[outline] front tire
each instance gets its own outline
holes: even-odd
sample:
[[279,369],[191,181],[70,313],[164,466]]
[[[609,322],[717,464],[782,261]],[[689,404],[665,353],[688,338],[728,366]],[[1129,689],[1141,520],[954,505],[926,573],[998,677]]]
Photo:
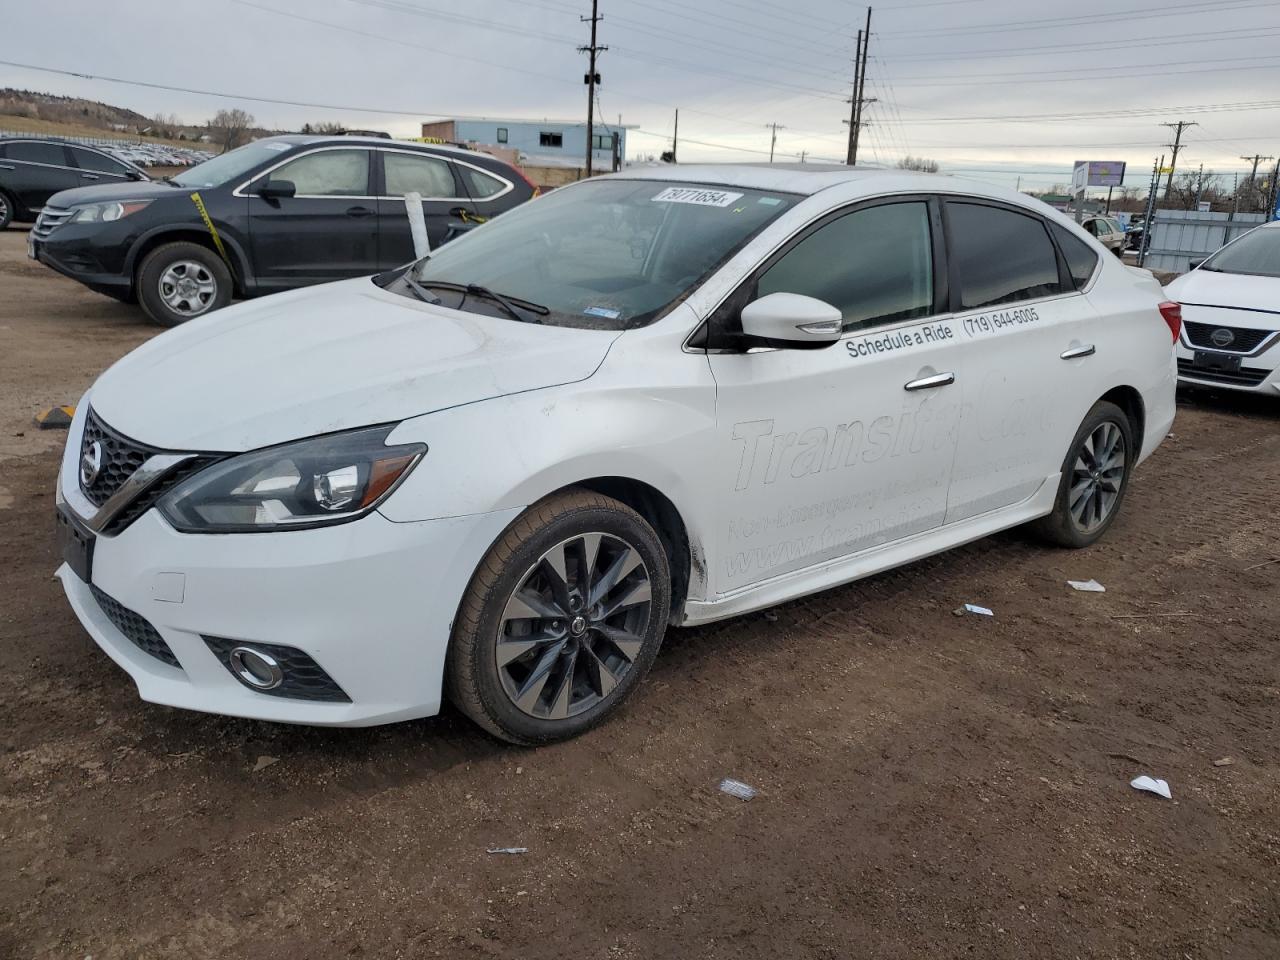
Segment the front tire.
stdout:
[[6,229],[13,220],[16,212],[16,206],[14,202],[4,191],[0,190],[0,230]]
[[661,644],[670,610],[669,560],[655,532],[639,514],[617,500],[576,487],[534,504],[507,529],[475,571],[455,619],[446,666],[446,687],[455,705],[489,733],[515,744],[534,745],[571,738],[603,722],[631,695],[651,666]]
[[232,293],[232,276],[227,266],[216,253],[196,243],[181,241],[161,245],[146,255],[137,273],[137,295],[145,313],[153,321],[164,326],[172,327],[226,306],[230,302]]
[[1032,528],[1039,536],[1055,545],[1071,548],[1087,547],[1101,538],[1118,514],[1126,492],[1132,467],[1136,459],[1133,427],[1126,413],[1116,405],[1106,401],[1099,401],[1090,411],[1076,433],[1063,464],[1060,484],[1052,513],[1032,523]]

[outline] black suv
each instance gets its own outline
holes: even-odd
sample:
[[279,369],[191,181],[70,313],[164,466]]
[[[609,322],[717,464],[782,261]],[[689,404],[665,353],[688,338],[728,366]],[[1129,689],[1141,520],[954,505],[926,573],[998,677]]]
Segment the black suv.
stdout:
[[359,137],[278,136],[255,141],[162,181],[93,187],[59,193],[50,200],[30,234],[29,255],[98,292],[142,305],[150,319],[172,326],[226,305],[234,295],[251,296],[349,277],[372,274],[414,260],[414,247],[403,195],[412,191],[422,195],[428,238],[433,249],[462,232],[533,197],[538,189],[515,168],[485,154],[451,147]]
[[140,169],[94,148],[62,140],[38,138],[0,138],[0,229],[4,229],[12,222],[32,222],[51,196],[59,192],[90,185],[124,184],[150,179]]

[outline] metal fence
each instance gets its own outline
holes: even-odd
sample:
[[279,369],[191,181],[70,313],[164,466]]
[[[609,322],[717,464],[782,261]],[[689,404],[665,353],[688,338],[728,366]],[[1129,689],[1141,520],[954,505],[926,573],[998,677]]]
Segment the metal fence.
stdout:
[[1182,273],[1190,269],[1190,261],[1205,258],[1232,240],[1267,220],[1266,215],[1251,213],[1217,213],[1177,210],[1156,210],[1151,233],[1150,244],[1143,266],[1152,270]]

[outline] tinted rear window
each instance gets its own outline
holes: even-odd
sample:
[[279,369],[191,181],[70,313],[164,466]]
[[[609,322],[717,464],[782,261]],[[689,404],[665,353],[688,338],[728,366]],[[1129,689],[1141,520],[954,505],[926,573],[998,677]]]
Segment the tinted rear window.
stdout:
[[1057,224],[1053,224],[1052,229],[1066,260],[1076,289],[1081,289],[1087,284],[1093,273],[1098,261],[1098,255],[1083,240],[1068,229]]
[[950,255],[958,277],[958,289],[961,306],[966,309],[977,308],[1053,295],[1061,292],[1056,253],[1044,224],[1035,217],[992,206],[960,202],[948,202]]
[[47,143],[19,141],[8,143],[6,153],[7,158],[13,160],[65,166],[67,161],[64,149],[61,145]]
[[95,151],[72,147],[72,153],[78,166],[82,169],[91,171],[102,172],[122,176],[126,174],[126,168],[120,163]]

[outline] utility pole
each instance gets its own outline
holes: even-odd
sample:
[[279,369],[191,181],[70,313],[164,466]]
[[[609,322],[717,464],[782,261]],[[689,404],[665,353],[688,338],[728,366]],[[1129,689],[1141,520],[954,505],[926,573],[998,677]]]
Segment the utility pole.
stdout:
[[1271,179],[1271,188],[1269,194],[1268,209],[1264,211],[1269,221],[1272,220],[1280,219],[1280,160],[1278,160]]
[[1153,222],[1155,211],[1155,197],[1159,184],[1160,172],[1164,164],[1164,154],[1154,163],[1152,178],[1150,182],[1143,226],[1143,235],[1139,245],[1137,264],[1140,268],[1145,264],[1146,256],[1153,234]]
[[775,122],[767,125],[766,126],[772,129],[770,152],[770,161],[771,165],[774,161],[774,155],[777,137],[777,129],[785,129],[785,127]]
[[1179,121],[1175,123],[1166,123],[1162,125],[1176,130],[1174,143],[1169,145],[1172,151],[1168,176],[1164,193],[1165,198],[1167,199],[1176,167],[1178,154],[1181,148],[1181,136],[1187,127],[1199,125],[1194,122]]
[[800,154],[800,163],[803,164],[806,162],[807,150],[802,150]]
[[616,173],[621,170],[620,139],[619,131],[614,130],[611,135],[612,159],[612,172]]
[[677,163],[678,147],[678,117],[679,111],[676,107],[675,112],[673,138],[673,142],[671,154],[671,161],[673,164]]
[[[1252,163],[1252,170],[1249,181],[1250,201],[1250,207],[1254,206],[1254,199],[1257,193],[1256,180],[1257,168],[1262,160],[1271,160],[1276,158],[1267,156],[1256,155],[1252,157],[1241,157],[1241,159]],[[1247,212],[1254,212],[1252,209]]]
[[856,165],[860,130],[863,125],[863,108],[866,103],[875,102],[875,98],[865,98],[865,84],[871,36],[871,24],[872,8],[868,5],[865,28],[859,31],[858,56],[855,62],[855,74],[847,158],[847,165]]
[[590,45],[578,48],[578,52],[587,52],[589,56],[589,71],[583,80],[589,87],[587,125],[586,177],[590,178],[593,174],[594,122],[595,90],[600,81],[596,66],[598,54],[609,48],[597,44],[597,25],[603,18],[598,13],[598,0],[592,0],[592,14],[590,18],[580,17],[580,22],[591,22]]
[[1203,169],[1203,162],[1199,166],[1199,171],[1197,177],[1196,199],[1195,199],[1197,210],[1198,211],[1199,205],[1202,198],[1203,190],[1203,178],[1204,174]]

